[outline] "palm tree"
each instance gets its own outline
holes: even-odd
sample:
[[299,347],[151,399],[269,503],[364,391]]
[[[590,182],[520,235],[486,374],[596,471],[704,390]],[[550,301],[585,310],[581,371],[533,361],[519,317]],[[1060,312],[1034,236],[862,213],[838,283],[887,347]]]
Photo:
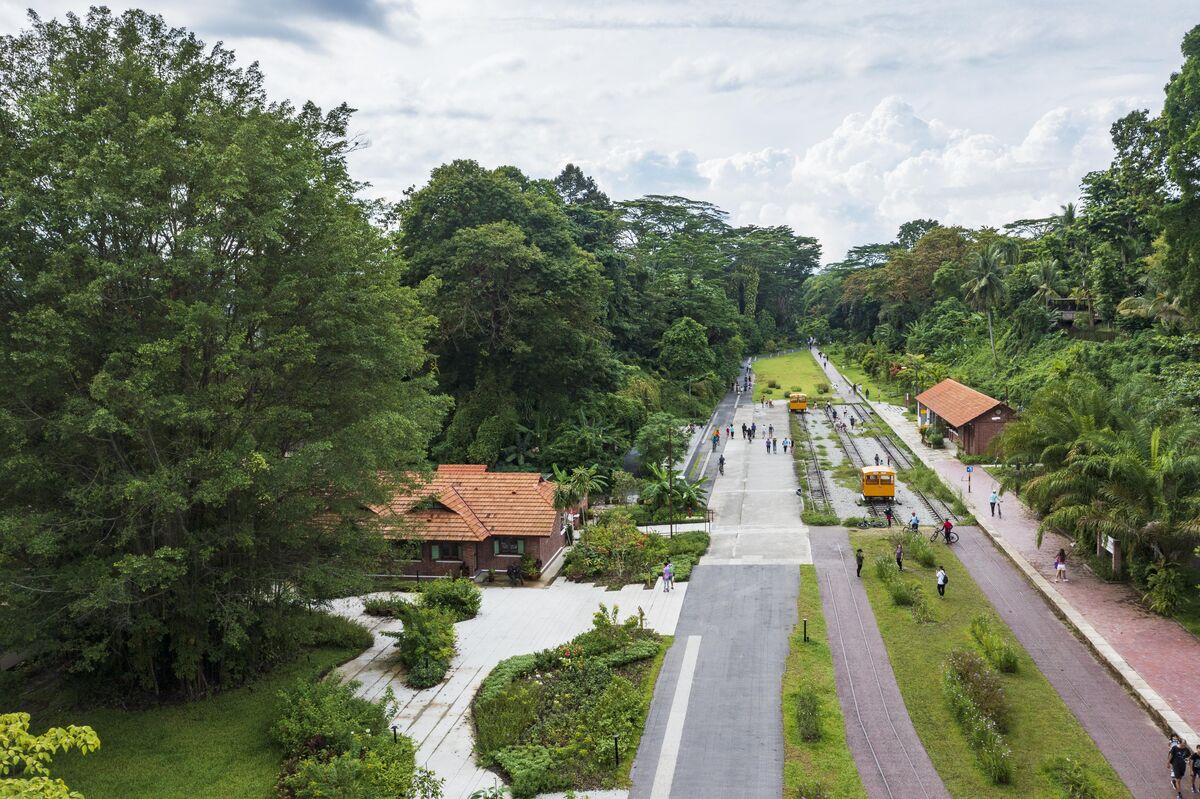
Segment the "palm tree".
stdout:
[[994,361],[998,366],[998,359],[995,346],[992,315],[994,310],[1007,299],[1008,293],[1003,279],[1014,256],[1013,247],[1008,244],[993,243],[987,249],[975,253],[973,260],[968,269],[968,279],[962,284],[961,289],[968,304],[977,310],[986,311],[990,344]]
[[1181,306],[1179,297],[1171,297],[1161,291],[1156,291],[1151,295],[1124,298],[1117,308],[1118,313],[1124,316],[1155,320],[1165,332],[1173,332],[1185,325],[1188,319]]
[[1061,292],[1065,290],[1061,275],[1061,271],[1056,260],[1052,258],[1043,258],[1036,261],[1032,264],[1034,271],[1034,280],[1038,285],[1033,297],[1048,305],[1050,300],[1060,298]]
[[552,503],[557,512],[565,513],[578,504],[581,499],[571,477],[556,464],[552,464],[554,490],[553,488]]
[[607,480],[598,473],[600,468],[596,465],[588,467],[576,467],[570,476],[569,481],[576,496],[580,498],[582,504],[581,517],[581,527],[585,527],[590,493],[604,490],[607,486]]
[[682,484],[677,484],[676,489],[680,503],[685,512],[690,516],[697,508],[703,506],[706,501],[707,495],[700,481],[692,482],[683,481]]

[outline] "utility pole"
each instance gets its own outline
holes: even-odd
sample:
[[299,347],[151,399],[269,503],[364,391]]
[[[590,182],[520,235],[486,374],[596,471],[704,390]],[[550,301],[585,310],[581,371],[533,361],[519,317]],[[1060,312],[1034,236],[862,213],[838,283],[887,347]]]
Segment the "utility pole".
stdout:
[[668,439],[667,443],[668,449],[668,503],[669,525],[669,538],[673,538],[674,519],[673,518],[673,478],[674,474],[673,441],[672,437],[673,425],[668,427]]

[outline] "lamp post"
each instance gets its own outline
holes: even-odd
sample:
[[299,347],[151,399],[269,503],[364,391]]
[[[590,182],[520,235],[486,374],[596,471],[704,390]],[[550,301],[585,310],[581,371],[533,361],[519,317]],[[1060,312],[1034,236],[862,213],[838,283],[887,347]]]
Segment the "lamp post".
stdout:
[[673,425],[668,428],[668,439],[667,443],[668,453],[668,510],[669,538],[673,538],[674,519],[673,518],[673,477],[674,473],[673,444],[672,434],[673,430]]

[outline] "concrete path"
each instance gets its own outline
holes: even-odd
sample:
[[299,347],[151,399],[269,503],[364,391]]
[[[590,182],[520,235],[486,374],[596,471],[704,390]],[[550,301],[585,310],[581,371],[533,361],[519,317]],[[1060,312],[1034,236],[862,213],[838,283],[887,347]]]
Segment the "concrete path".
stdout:
[[855,574],[855,561],[844,528],[822,528],[811,531],[822,606],[834,664],[838,696],[846,722],[847,741],[868,795],[873,799],[941,799],[950,797],[915,732],[893,672],[870,605],[860,579]]
[[633,769],[631,798],[735,796],[751,799],[777,799],[782,793],[783,745],[781,709],[781,684],[789,637],[796,622],[800,564],[812,562],[806,527],[800,522],[796,480],[791,454],[767,454],[762,437],[755,441],[740,439],[740,424],[755,421],[764,432],[773,424],[781,441],[788,428],[787,407],[761,408],[744,395],[735,403],[731,394],[718,408],[713,422],[735,427],[732,441],[723,434],[719,453],[726,457],[725,476],[716,476],[716,457],[701,450],[696,457],[709,460],[705,475],[713,479],[709,505],[714,513],[710,551],[693,572],[687,600],[654,695],[647,726]]
[[[418,747],[418,762],[445,780],[445,799],[465,799],[475,790],[495,785],[496,775],[475,765],[470,704],[479,685],[499,660],[563,643],[592,626],[592,616],[601,603],[619,606],[622,619],[642,609],[646,612],[648,625],[662,634],[673,634],[690,584],[681,582],[671,594],[631,585],[617,591],[561,580],[546,588],[485,587],[480,615],[457,625],[459,648],[446,681],[431,689],[415,691],[404,686],[402,671],[395,659],[394,640],[380,634],[403,627],[398,621],[364,616],[360,599],[338,600],[334,610],[365,624],[375,632],[375,645],[339,669],[344,677],[361,682],[361,694],[376,699],[391,687],[401,707],[394,721],[401,733],[411,736]],[[595,792],[594,797],[624,795]]]

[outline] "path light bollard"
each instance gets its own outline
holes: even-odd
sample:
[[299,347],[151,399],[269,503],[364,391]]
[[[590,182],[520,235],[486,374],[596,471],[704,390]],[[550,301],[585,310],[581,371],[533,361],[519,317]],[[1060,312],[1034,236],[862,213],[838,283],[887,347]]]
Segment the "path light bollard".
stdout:
[[614,764],[619,766],[619,747],[618,743],[619,739],[619,735],[614,734],[613,738],[614,746]]
[[398,726],[392,724],[391,729],[393,733],[393,737],[394,743],[398,741]]
[[808,643],[807,626],[807,618],[803,618],[803,641]]

